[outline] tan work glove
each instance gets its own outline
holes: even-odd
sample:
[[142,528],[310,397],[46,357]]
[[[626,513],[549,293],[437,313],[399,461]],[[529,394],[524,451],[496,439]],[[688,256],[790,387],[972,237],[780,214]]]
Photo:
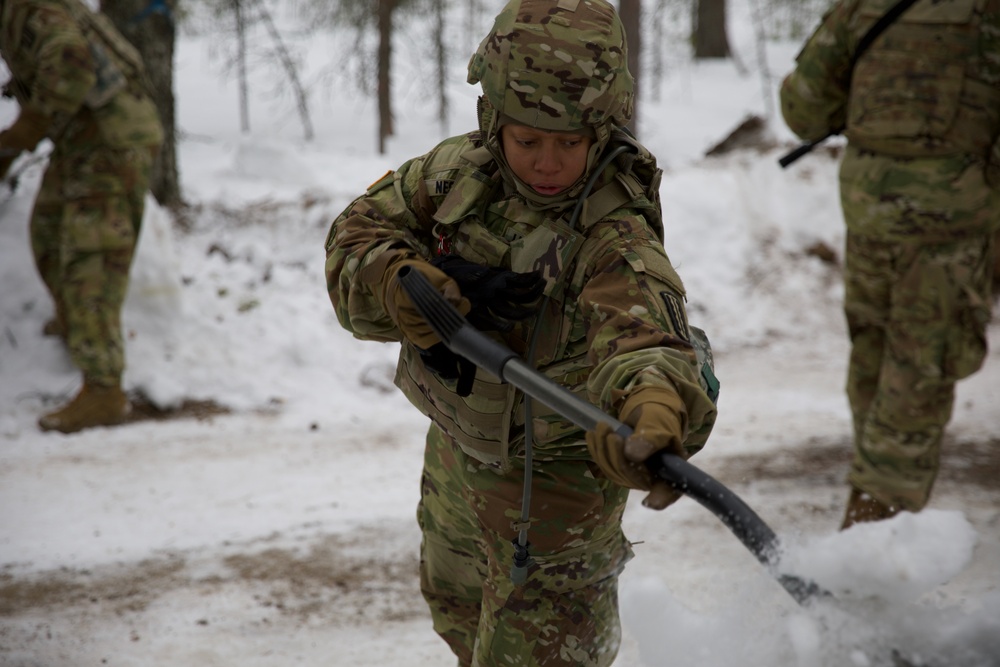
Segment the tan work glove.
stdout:
[[686,433],[687,411],[678,394],[670,389],[652,386],[638,388],[627,397],[620,411],[620,420],[633,428],[633,433],[627,440],[616,434],[606,422],[599,423],[596,429],[587,433],[587,445],[591,456],[608,478],[621,486],[650,492],[643,501],[644,506],[661,511],[684,495],[665,481],[654,476],[644,463],[649,457],[664,449],[687,459],[683,444]]
[[408,258],[397,260],[390,264],[384,274],[382,299],[386,310],[405,338],[419,348],[426,350],[441,341],[411,301],[399,279],[399,271],[405,267],[420,271],[437,290],[463,315],[467,314],[471,308],[469,300],[463,297],[457,283],[443,272],[422,259]]

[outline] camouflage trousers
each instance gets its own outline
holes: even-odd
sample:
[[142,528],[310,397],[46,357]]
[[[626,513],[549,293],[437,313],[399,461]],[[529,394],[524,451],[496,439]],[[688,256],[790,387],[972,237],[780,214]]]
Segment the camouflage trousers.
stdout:
[[986,353],[985,329],[990,317],[993,234],[985,232],[939,243],[875,240],[848,232],[845,271],[845,311],[852,345],[847,388],[855,429],[855,451],[848,482],[885,504],[916,512],[927,504],[939,467],[941,438],[952,413],[955,382],[979,370]]
[[31,219],[31,242],[37,269],[54,302],[57,316],[65,324],[67,349],[88,383],[106,386],[119,386],[124,366],[124,349],[120,317],[128,286],[130,267],[141,223],[155,149],[144,147],[133,149],[110,149],[98,143],[83,142],[67,148],[56,145],[43,180]]
[[510,577],[522,497],[523,458],[505,475],[466,456],[450,437],[432,425],[427,438],[418,521],[422,531],[420,585],[432,615],[435,631],[448,643],[462,667],[533,667],[572,666],[603,667],[612,664],[621,641],[617,597],[617,579],[632,551],[621,530],[621,518],[628,492],[594,473],[594,464],[587,461],[569,460],[535,462],[530,513],[529,548],[533,560],[525,583],[515,587]]
[[982,161],[963,155],[929,158],[899,158],[862,150],[849,143],[840,170],[841,201],[848,231],[845,266],[845,308],[852,344],[847,390],[855,425],[855,453],[848,482],[883,503],[916,512],[927,504],[938,471],[942,433],[952,414],[955,382],[977,371],[985,356],[985,328],[991,314],[990,280],[993,232],[1000,227],[1000,192],[986,184]]

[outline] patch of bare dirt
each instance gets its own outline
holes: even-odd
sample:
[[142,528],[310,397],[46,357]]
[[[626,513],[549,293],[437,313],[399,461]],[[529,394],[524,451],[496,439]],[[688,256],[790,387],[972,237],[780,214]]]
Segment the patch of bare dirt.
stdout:
[[133,408],[126,423],[146,421],[160,421],[190,419],[204,421],[219,416],[227,415],[231,413],[230,409],[210,400],[184,400],[179,407],[165,409],[157,407],[142,392],[137,392],[128,396]]
[[704,152],[706,157],[712,157],[724,155],[740,150],[746,150],[753,149],[759,152],[764,152],[775,147],[776,143],[768,130],[766,120],[759,116],[750,115],[742,121],[722,140]]
[[88,569],[63,568],[21,576],[0,572],[0,618],[50,610],[121,614],[140,613],[165,593],[187,589],[205,593],[230,586],[249,587],[258,606],[301,619],[312,616],[335,617],[342,623],[363,623],[408,620],[426,612],[418,588],[416,544],[401,549],[379,548],[385,538],[384,532],[366,528],[351,534],[323,536],[306,549],[246,545],[245,550],[221,558],[221,567],[212,565],[213,574],[198,576],[194,570],[204,571],[204,564],[192,564],[184,557],[174,554],[141,562]]
[[0,574],[0,617],[16,615],[27,610],[89,605],[103,603],[110,605],[117,612],[142,611],[158,591],[177,585],[183,580],[181,573],[185,565],[184,560],[175,556],[162,559],[145,560],[123,568],[94,570],[62,568],[18,579],[8,573]]
[[[811,441],[807,446],[781,450],[764,455],[754,454],[734,455],[720,462],[721,467],[715,475],[723,484],[735,485],[764,480],[792,480],[809,485],[841,485],[847,474],[852,452],[852,444],[847,440],[840,442]],[[1000,437],[982,441],[956,441],[946,435],[942,447],[942,458],[937,484],[973,485],[982,490],[1000,495]]]
[[358,549],[337,536],[327,537],[302,554],[282,548],[271,548],[259,553],[231,555],[223,562],[241,581],[262,583],[262,592],[255,596],[263,607],[275,607],[283,613],[306,617],[333,606],[346,613],[346,617],[358,622],[375,618],[385,622],[406,620],[425,612],[422,604],[414,604],[419,570],[415,545],[402,553],[382,553],[377,547],[378,535],[371,535],[371,543]]

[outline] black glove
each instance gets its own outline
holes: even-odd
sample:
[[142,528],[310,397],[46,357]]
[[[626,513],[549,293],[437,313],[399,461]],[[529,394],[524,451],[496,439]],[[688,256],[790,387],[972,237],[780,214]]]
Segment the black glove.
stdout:
[[446,347],[444,343],[439,342],[433,345],[428,349],[418,349],[422,360],[425,366],[444,380],[457,380],[455,392],[458,396],[465,397],[471,394],[476,372],[475,364],[463,357],[456,354]]
[[536,302],[543,291],[545,283],[539,272],[521,273],[474,263],[451,254],[436,256],[430,263],[456,281],[462,294],[471,304],[471,310],[465,317],[476,329],[509,332],[513,326],[511,320],[523,320],[536,312]]

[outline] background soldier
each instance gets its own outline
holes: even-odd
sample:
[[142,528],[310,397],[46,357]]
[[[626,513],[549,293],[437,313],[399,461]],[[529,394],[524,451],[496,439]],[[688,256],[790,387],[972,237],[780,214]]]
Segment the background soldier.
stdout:
[[[664,482],[654,481],[642,461],[660,449],[688,456],[703,446],[717,414],[706,388],[715,378],[701,375],[684,309],[684,289],[663,249],[656,160],[621,129],[631,116],[633,86],[622,26],[612,6],[601,0],[556,3],[549,0],[514,0],[505,7],[469,64],[469,82],[483,85],[479,106],[480,131],[449,139],[376,182],[334,221],[326,244],[329,293],[341,324],[359,338],[403,342],[396,384],[432,421],[427,439],[418,519],[422,530],[421,585],[437,630],[464,665],[611,665],[618,650],[617,578],[632,552],[620,526],[629,488],[651,490],[644,504],[660,510],[677,497]],[[397,277],[403,268],[419,271],[478,328],[488,330],[550,378],[636,428],[628,443],[602,429],[589,434],[485,372],[476,372],[444,347],[410,302]]]
[[151,165],[164,135],[149,93],[142,63],[137,53],[103,15],[94,13],[78,0],[3,0],[0,16],[0,52],[13,75],[4,92],[17,98],[21,111],[15,123],[0,134],[0,169],[5,175],[17,153],[33,150],[47,136],[54,145],[31,218],[31,237],[37,268],[55,303],[55,317],[46,326],[46,333],[63,335],[72,358],[83,374],[83,387],[68,405],[39,419],[41,429],[74,432],[88,427],[121,423],[131,407],[120,385],[125,356],[119,317],[128,285],[129,270],[142,218]]
[[797,66],[781,85],[782,114],[791,129],[803,139],[814,140],[842,127],[848,142],[840,173],[841,202],[847,226],[845,273],[845,309],[852,346],[847,391],[853,415],[855,452],[848,480],[852,490],[842,526],[890,517],[901,510],[918,511],[927,504],[938,469],[943,430],[952,414],[955,382],[979,370],[986,353],[985,326],[990,319],[993,233],[1000,223],[1000,0],[919,0],[895,21],[854,61],[857,42],[890,8],[895,0],[842,0],[828,12],[797,58]]

